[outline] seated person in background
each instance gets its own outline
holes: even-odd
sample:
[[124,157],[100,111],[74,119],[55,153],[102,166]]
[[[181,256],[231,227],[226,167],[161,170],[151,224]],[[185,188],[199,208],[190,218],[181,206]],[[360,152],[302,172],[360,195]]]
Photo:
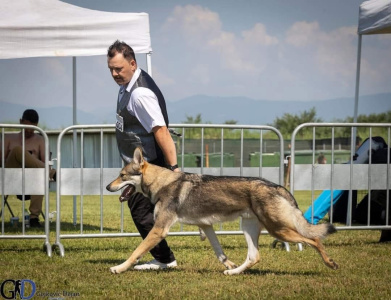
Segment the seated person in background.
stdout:
[[[41,135],[37,134],[31,129],[25,129],[25,168],[45,168],[45,146],[44,139]],[[4,166],[7,168],[22,168],[23,157],[22,144],[22,132],[14,134],[6,134],[4,141],[4,156],[5,162]],[[29,208],[30,212],[30,227],[41,227],[39,220],[39,215],[42,210],[43,195],[31,195],[31,199]],[[20,120],[20,124],[37,126],[39,119],[38,113],[32,109],[25,110],[21,119]],[[51,180],[55,179],[55,170],[52,169],[49,176]],[[0,167],[2,164],[1,142],[0,144]]]
[[327,164],[327,160],[323,153],[320,153],[317,159],[318,164]]

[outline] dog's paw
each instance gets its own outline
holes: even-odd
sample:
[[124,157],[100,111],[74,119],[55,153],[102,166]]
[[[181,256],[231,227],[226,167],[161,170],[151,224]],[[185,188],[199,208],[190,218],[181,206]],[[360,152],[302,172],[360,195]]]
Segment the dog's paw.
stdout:
[[237,270],[239,269],[232,269],[230,270],[226,270],[224,271],[224,275],[236,275],[241,273],[242,272]]
[[119,266],[115,266],[110,268],[110,272],[114,274],[118,274],[123,272],[125,271],[122,267],[122,265],[117,265]]
[[227,260],[223,263],[225,267],[229,270],[237,268],[237,265],[231,261],[229,260]]
[[331,269],[336,270],[340,267],[338,265],[333,259],[329,259],[329,263],[328,265]]

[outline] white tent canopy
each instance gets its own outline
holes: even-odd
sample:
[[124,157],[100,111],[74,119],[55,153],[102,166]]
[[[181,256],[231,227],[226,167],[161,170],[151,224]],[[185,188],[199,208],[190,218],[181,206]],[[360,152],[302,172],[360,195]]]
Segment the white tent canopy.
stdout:
[[73,56],[73,124],[77,124],[76,115],[76,56],[82,56],[103,55],[107,53],[107,48],[117,39],[125,42],[131,46],[136,53],[145,53],[147,58],[147,71],[152,76],[151,63],[151,55],[152,51],[150,38],[149,17],[147,13],[117,13],[92,10],[76,6],[56,0],[18,0],[12,1],[0,0],[0,59],[35,57]]
[[355,96],[354,117],[354,122],[357,122],[358,106],[360,75],[361,53],[362,35],[379,34],[384,34],[391,33],[391,0],[371,0],[363,2],[360,6],[359,13],[358,36],[358,46],[357,63],[356,84]]
[[16,1],[0,1],[0,59],[46,56],[78,56],[101,55],[106,54],[108,46],[118,39],[131,45],[136,53],[148,53],[152,51],[151,46],[148,13],[118,13],[97,11],[79,7],[56,0],[18,0]]
[[[82,56],[103,55],[107,53],[107,48],[117,39],[125,42],[131,46],[136,53],[145,53],[147,57],[147,71],[151,75],[151,47],[149,23],[149,16],[145,13],[117,13],[97,11],[79,7],[56,0],[0,0],[0,59],[35,57],[73,56],[73,124],[77,124],[76,115],[76,56]],[[76,131],[74,131],[74,158],[76,151]],[[74,224],[77,215],[74,211]],[[74,209],[76,205],[76,200],[74,196]],[[75,159],[74,166],[78,165]]]
[[359,19],[358,34],[362,35],[365,34],[380,34],[391,33],[391,1],[387,0],[372,0],[363,2],[360,6]]

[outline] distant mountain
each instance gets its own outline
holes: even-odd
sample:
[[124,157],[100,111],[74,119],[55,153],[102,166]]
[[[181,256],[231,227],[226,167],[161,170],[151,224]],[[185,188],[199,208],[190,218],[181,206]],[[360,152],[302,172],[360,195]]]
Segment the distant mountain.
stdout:
[[[331,122],[338,119],[342,120],[349,116],[353,117],[354,103],[354,98],[342,98],[319,101],[306,102],[304,101],[278,101],[256,100],[244,97],[215,97],[203,95],[197,95],[175,102],[167,102],[167,106],[171,123],[182,123],[186,121],[188,116],[194,117],[201,113],[203,123],[221,124],[229,120],[234,120],[243,125],[261,125],[270,124],[278,117],[282,117],[285,113],[294,114],[298,114],[313,107],[316,109],[317,117],[322,119],[325,122]],[[72,125],[73,116],[71,107],[38,108],[41,120],[40,125],[50,129],[60,129]],[[359,103],[359,114],[365,114],[380,113],[391,110],[391,93],[374,95],[360,96]],[[91,112],[77,111],[77,116],[78,124],[113,124],[115,121],[115,106],[108,107],[100,107]],[[0,117],[0,123],[18,122],[21,115],[27,106],[19,105],[5,102],[1,102]]]
[[[72,107],[63,107],[59,106],[57,107],[52,107],[46,108],[42,107],[36,108],[39,114],[40,120],[39,125],[48,129],[62,129],[72,125],[73,123],[73,111]],[[101,108],[99,113],[90,113],[79,110],[77,110],[77,124],[101,124],[114,123],[115,115],[113,116],[113,109]],[[22,105],[4,102],[1,102],[0,115],[0,123],[19,123],[19,119],[20,119],[24,110],[31,107]],[[106,114],[112,118],[105,118]],[[112,112],[110,115],[108,111]]]
[[[236,120],[240,124],[254,125],[259,124],[271,124],[278,117],[282,117],[285,113],[294,114],[298,114],[313,107],[316,109],[317,117],[322,119],[325,122],[331,122],[340,119],[344,119],[349,116],[353,117],[354,109],[354,98],[341,98],[328,100],[307,102],[305,101],[278,101],[256,100],[244,97],[214,97],[201,95],[197,95],[175,102],[171,102],[167,103],[171,123],[182,123],[190,116],[194,117],[200,113],[203,122],[210,122],[220,124],[230,120]],[[360,96],[359,101],[359,114],[365,114],[380,113],[391,110],[391,93],[365,96]]]

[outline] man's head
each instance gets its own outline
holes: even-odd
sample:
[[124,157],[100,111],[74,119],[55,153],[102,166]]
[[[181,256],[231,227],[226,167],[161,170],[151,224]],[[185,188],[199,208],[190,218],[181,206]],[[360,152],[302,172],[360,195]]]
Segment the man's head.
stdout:
[[[32,125],[37,126],[39,121],[39,116],[37,112],[33,109],[28,109],[26,110],[25,110],[20,120],[20,124],[25,125]],[[25,138],[29,138],[33,136],[34,134],[34,130],[30,129],[25,129]]]
[[130,46],[123,42],[116,40],[109,48],[107,54],[107,59],[108,67],[113,78],[117,84],[122,85],[128,84],[132,78],[137,68],[137,64],[134,52]]

